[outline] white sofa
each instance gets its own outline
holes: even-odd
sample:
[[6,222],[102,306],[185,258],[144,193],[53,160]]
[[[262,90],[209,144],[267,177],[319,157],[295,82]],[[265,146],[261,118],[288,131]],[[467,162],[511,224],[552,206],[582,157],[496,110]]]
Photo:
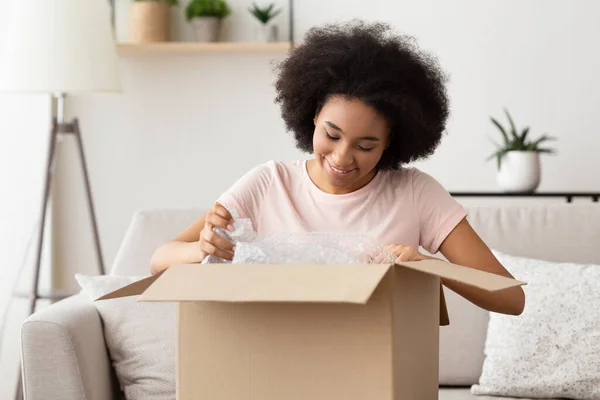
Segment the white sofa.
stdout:
[[[93,304],[81,293],[38,312],[27,319],[22,328],[22,345],[24,392],[28,400],[79,399],[93,400],[122,398],[108,357],[100,318]],[[550,260],[600,264],[600,204],[575,204],[469,208],[469,220],[490,247],[509,254]],[[483,351],[487,328],[488,314],[445,288],[446,299],[451,322],[449,326],[440,328],[440,385],[439,398],[443,400],[490,399],[492,397],[475,397],[470,394],[469,387],[478,381],[484,359]],[[122,275],[139,275],[148,273],[149,259],[156,246],[174,236],[201,214],[201,209],[182,210],[157,210],[136,212],[110,273]]]

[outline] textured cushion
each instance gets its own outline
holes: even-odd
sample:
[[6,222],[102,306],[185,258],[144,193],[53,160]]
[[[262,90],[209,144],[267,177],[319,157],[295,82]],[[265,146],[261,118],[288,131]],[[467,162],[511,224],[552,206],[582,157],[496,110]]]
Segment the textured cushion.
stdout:
[[497,258],[514,274],[529,284],[524,287],[527,299],[524,313],[518,317],[491,313],[485,346],[485,360],[479,383],[472,387],[472,393],[501,396],[594,399],[600,399],[600,319],[597,312],[600,308],[600,265],[568,263],[557,263],[496,253]]
[[137,275],[148,275],[150,271],[150,262],[152,255],[158,246],[174,238],[205,213],[207,209],[195,208],[188,209],[167,209],[141,210],[135,213],[117,254],[111,270],[112,274],[124,276]]
[[[600,264],[600,247],[589,244],[600,243],[600,204],[586,203],[519,206],[491,206],[467,207],[469,222],[488,245],[500,251],[518,256],[560,261]],[[440,328],[440,383],[448,385],[471,385],[476,383],[480,375],[484,359],[483,352],[490,313],[477,307],[448,289],[444,288],[451,325]]]
[[[468,388],[442,387],[439,391],[439,400],[514,400],[517,398],[509,397],[486,396],[476,395],[472,394]],[[518,400],[533,400],[529,398],[521,398]],[[539,400],[541,399],[534,399]]]
[[[175,399],[176,343],[176,303],[155,303],[137,302],[138,296],[120,298],[93,302],[102,318],[105,339],[111,360],[121,387],[128,400],[160,400]],[[113,275],[91,276],[76,274],[76,278],[83,290],[92,300],[142,278],[143,276],[126,277]]]
[[450,325],[440,327],[439,383],[445,385],[470,386],[478,381],[484,359],[483,352],[489,315],[487,311],[479,308],[450,290],[444,286],[446,302],[450,321]]

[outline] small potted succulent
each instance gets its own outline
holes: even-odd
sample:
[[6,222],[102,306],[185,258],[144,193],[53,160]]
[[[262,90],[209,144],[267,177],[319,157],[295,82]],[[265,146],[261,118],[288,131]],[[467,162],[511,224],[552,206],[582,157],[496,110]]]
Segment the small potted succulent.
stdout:
[[249,10],[251,14],[255,17],[258,23],[257,27],[255,29],[255,34],[258,41],[263,42],[273,42],[278,40],[278,27],[271,22],[281,11],[281,9],[275,9],[275,4],[273,3],[263,7],[258,6],[255,2],[252,6]]
[[170,7],[178,5],[178,0],[133,0],[130,10],[129,19],[129,41],[135,43],[164,42],[170,40],[171,22]]
[[510,124],[510,128],[506,128],[498,122],[495,118],[491,117],[491,121],[499,131],[502,137],[502,145],[494,143],[497,148],[495,152],[488,157],[488,160],[494,159],[496,160],[498,172],[496,177],[499,187],[506,192],[532,192],[536,190],[539,185],[541,178],[540,154],[545,153],[553,154],[556,150],[546,147],[542,147],[542,144],[556,138],[545,134],[533,140],[527,139],[531,128],[527,127],[518,132],[510,113],[505,109],[504,111]]
[[222,19],[230,15],[231,10],[226,0],[191,0],[186,7],[186,19],[194,26],[197,41],[202,42],[214,42],[219,41]]

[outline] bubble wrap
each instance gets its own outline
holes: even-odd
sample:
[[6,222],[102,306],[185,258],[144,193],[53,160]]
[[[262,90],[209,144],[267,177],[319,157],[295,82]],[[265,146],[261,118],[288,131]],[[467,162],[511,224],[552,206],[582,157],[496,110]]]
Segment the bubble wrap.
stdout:
[[338,264],[393,263],[396,257],[375,239],[367,235],[323,232],[299,233],[280,233],[260,236],[254,231],[250,220],[239,218],[236,210],[231,208],[230,212],[234,220],[234,231],[230,232],[219,228],[214,228],[215,233],[237,245],[232,262],[210,254],[202,263],[267,264],[288,264],[301,263],[324,264]]

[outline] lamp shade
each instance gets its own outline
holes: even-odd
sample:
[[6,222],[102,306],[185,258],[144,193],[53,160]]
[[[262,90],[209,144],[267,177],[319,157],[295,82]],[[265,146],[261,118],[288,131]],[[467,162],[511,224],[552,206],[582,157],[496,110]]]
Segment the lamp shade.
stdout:
[[92,92],[121,92],[117,51],[111,23],[111,8],[107,0],[17,0],[6,38],[7,40],[0,55],[0,91],[56,93],[74,94]]

